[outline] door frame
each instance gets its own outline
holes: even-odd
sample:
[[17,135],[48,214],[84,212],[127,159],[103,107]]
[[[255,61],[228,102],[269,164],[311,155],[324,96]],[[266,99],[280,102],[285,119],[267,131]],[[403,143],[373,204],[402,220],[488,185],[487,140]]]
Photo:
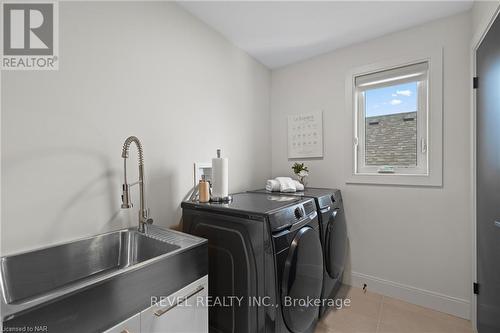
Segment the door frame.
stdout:
[[[477,219],[477,205],[476,201],[477,197],[477,174],[476,165],[477,161],[476,154],[476,146],[477,142],[476,137],[476,122],[477,118],[476,101],[476,90],[472,88],[472,78],[471,79],[471,142],[471,152],[472,156],[471,167],[472,210],[472,214],[471,218],[472,224],[471,228],[472,240],[472,282],[477,282]],[[472,77],[473,77],[477,76],[476,55],[477,50],[496,19],[500,14],[500,2],[499,2],[493,14],[480,23],[482,27],[473,35],[471,46],[471,69]],[[473,328],[477,333],[477,296],[473,293],[471,293],[471,319]]]

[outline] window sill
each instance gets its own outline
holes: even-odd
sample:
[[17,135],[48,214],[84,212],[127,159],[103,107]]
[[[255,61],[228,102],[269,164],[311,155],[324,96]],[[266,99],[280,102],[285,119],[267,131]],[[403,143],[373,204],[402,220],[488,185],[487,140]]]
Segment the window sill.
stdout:
[[352,174],[346,178],[346,184],[366,184],[389,185],[412,186],[419,186],[442,187],[442,179],[441,175],[415,174],[386,174],[388,173],[382,174]]

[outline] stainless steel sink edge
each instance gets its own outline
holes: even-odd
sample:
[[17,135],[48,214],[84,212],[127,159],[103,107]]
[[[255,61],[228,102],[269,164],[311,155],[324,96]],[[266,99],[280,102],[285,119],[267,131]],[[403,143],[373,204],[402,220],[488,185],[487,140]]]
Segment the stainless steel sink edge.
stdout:
[[[61,299],[112,279],[117,276],[125,275],[144,268],[157,262],[186,251],[194,247],[207,242],[206,239],[201,238],[170,229],[166,229],[153,225],[148,225],[144,235],[151,238],[180,247],[172,251],[115,271],[82,281],[72,283],[66,286],[62,287],[25,301],[9,304],[6,297],[4,275],[1,274],[0,284],[1,292],[1,313],[2,321],[9,320],[16,316]],[[84,240],[89,240],[98,236],[111,234],[124,231],[137,231],[137,227],[120,229],[96,235],[73,240],[18,253],[5,257],[0,258],[3,267],[5,258],[24,254]]]
[[169,295],[194,281],[208,274],[208,243],[204,242],[188,250],[160,261],[143,269],[136,270],[128,274],[122,275],[42,306],[38,307],[19,315],[10,320],[2,322],[4,328],[13,329],[17,327],[32,327],[46,325],[51,333],[100,333],[151,306],[151,297],[158,297]]

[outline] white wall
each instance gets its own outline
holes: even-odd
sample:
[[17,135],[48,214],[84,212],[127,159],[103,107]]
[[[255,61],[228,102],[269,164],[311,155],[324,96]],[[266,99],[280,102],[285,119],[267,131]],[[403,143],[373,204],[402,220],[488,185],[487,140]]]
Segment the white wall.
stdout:
[[[193,161],[209,161],[219,146],[230,159],[230,191],[236,191],[258,186],[270,173],[270,149],[269,106],[270,72],[218,34],[173,3],[159,2],[140,3],[136,2],[60,2],[60,71],[2,72],[2,134],[2,255],[137,224],[137,206],[132,210],[120,210],[122,170],[121,146],[128,135],[137,135],[144,144],[148,202],[156,224],[167,226],[177,224],[181,217],[180,202],[193,186]],[[136,166],[136,149],[132,147],[129,180],[134,181]],[[138,192],[133,190],[134,203],[138,203]]]
[[[292,161],[287,160],[286,137],[286,115],[324,109],[324,131],[325,151],[323,159],[307,161],[310,171],[309,186],[339,187],[343,193],[350,240],[350,271],[346,279],[355,285],[365,282],[373,290],[464,317],[469,317],[471,292],[471,237],[470,140],[469,113],[471,14],[466,13],[349,47],[293,65],[272,72],[271,112],[272,116],[272,176],[290,174]],[[347,124],[345,120],[345,77],[350,69],[423,50],[432,50],[440,46],[444,46],[444,67],[443,184],[442,188],[362,185],[346,185],[344,177],[344,143]]]

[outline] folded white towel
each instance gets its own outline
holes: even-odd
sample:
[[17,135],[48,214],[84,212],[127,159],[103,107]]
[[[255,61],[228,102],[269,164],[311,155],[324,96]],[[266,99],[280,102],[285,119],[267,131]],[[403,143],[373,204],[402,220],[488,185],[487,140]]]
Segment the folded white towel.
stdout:
[[275,179],[279,182],[280,186],[280,192],[287,193],[291,193],[296,192],[296,187],[294,181],[289,177],[278,177]]
[[265,185],[266,191],[272,192],[276,191],[280,191],[280,184],[277,180],[273,179],[271,179],[266,181],[266,187]]
[[297,192],[298,191],[304,191],[304,185],[302,184],[297,180],[293,180],[295,184]]

